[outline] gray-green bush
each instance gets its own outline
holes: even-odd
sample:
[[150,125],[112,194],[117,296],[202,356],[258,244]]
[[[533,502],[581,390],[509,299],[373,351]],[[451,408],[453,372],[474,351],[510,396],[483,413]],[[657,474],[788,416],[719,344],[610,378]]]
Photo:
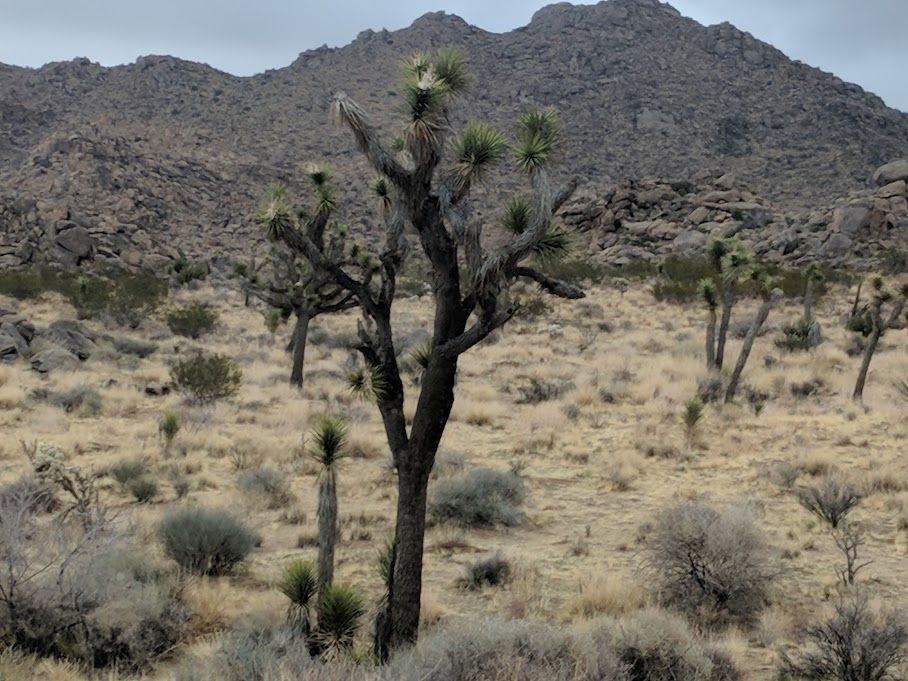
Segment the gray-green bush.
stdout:
[[437,521],[448,521],[470,526],[492,526],[496,525],[515,526],[522,522],[524,514],[518,509],[524,498],[524,483],[516,473],[484,468],[476,468],[457,478],[442,480],[436,483],[429,507],[429,514]]
[[201,303],[191,303],[170,310],[165,314],[165,319],[171,331],[176,334],[194,339],[197,339],[213,330],[217,321],[217,314],[206,305]]
[[185,507],[171,510],[164,517],[158,526],[157,533],[167,555],[181,567],[190,572],[203,575],[218,575],[228,573],[249,554],[259,541],[259,536],[226,510]]
[[200,352],[190,358],[179,361],[171,368],[171,378],[177,390],[188,394],[198,402],[207,403],[231,396],[238,391],[242,381],[242,371],[232,359],[222,354]]

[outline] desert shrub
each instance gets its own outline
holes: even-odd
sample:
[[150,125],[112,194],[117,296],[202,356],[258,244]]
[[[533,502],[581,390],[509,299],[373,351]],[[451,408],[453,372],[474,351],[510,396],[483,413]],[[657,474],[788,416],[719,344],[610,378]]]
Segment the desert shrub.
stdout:
[[[250,628],[226,634],[221,637],[213,656],[203,662],[191,660],[184,664],[176,677],[178,681],[276,681],[280,679],[303,679],[315,681],[323,678],[327,681],[331,676],[321,676],[319,668],[310,657],[305,640],[289,629]],[[337,680],[356,677],[337,676]]]
[[170,330],[179,335],[196,339],[213,330],[217,321],[217,314],[206,305],[199,303],[192,303],[169,310],[165,315],[165,319]]
[[259,540],[259,536],[227,511],[199,508],[177,508],[167,513],[158,526],[157,533],[166,554],[185,570],[202,575],[220,575],[230,571],[247,556]]
[[617,681],[626,679],[612,649],[608,631],[600,631],[596,641],[564,629],[524,620],[487,620],[443,623],[421,638],[418,646],[400,652],[391,661],[387,676],[396,681],[446,681],[466,679],[506,681]]
[[546,262],[545,271],[547,275],[572,284],[579,285],[586,281],[602,282],[609,271],[607,267],[580,258],[564,258]]
[[53,393],[48,396],[48,401],[55,406],[63,409],[68,413],[74,413],[80,416],[96,416],[100,414],[102,407],[102,398],[95,388],[84,384],[78,385],[58,393]]
[[496,554],[470,563],[466,567],[464,577],[459,581],[462,587],[471,590],[478,590],[486,586],[499,586],[505,584],[511,577],[511,567],[510,562]]
[[146,475],[148,471],[148,464],[146,460],[141,458],[135,458],[131,459],[122,459],[111,466],[108,470],[108,475],[125,488],[133,480]]
[[153,499],[158,493],[158,484],[152,477],[146,475],[131,479],[126,486],[128,490],[139,503],[147,503]]
[[161,582],[156,571],[135,558],[135,547],[127,546],[111,526],[104,524],[102,519],[87,527],[71,516],[63,515],[49,519],[38,518],[34,500],[20,496],[0,504],[0,642],[34,654],[68,659],[93,668],[114,667],[124,672],[145,671],[158,659],[170,653],[185,633],[188,620],[186,610]]
[[645,608],[622,620],[616,631],[614,645],[618,659],[626,668],[628,681],[733,681],[740,678],[740,673],[721,649],[705,645],[696,636],[685,619],[677,615],[655,608]]
[[165,446],[169,448],[181,427],[179,415],[173,412],[166,412],[161,418],[159,422],[159,434],[164,438]]
[[801,317],[798,321],[793,324],[787,324],[782,327],[781,334],[775,341],[775,346],[792,352],[809,350],[819,345],[822,340],[815,320],[805,317]]
[[836,475],[827,475],[819,485],[806,487],[796,491],[795,496],[799,503],[806,509],[827,523],[833,528],[837,528],[842,519],[860,502],[863,496],[857,486]]
[[808,627],[805,631],[809,646],[793,659],[783,653],[781,674],[782,679],[797,679],[821,681],[882,681],[886,679],[905,678],[898,673],[908,658],[908,628],[902,615],[893,611],[878,613],[869,606],[866,597],[860,594],[854,594],[839,601],[832,616],[820,624]]
[[185,285],[191,282],[204,280],[208,274],[208,266],[204,261],[196,260],[189,260],[184,253],[180,252],[178,258],[171,266],[172,275],[177,284],[181,285]]
[[286,474],[270,466],[261,466],[255,469],[244,471],[237,480],[238,487],[247,494],[258,495],[266,499],[268,508],[274,509],[286,506],[292,500],[292,496]]
[[74,306],[81,317],[106,318],[120,324],[135,327],[158,307],[168,292],[167,284],[150,271],[131,272],[118,268],[114,268],[90,274],[78,271],[72,272],[49,267],[20,268],[0,271],[0,292],[21,299],[34,298],[45,293],[54,292],[61,294]]
[[526,383],[517,388],[517,395],[515,399],[515,403],[520,404],[535,404],[560,398],[562,396],[576,387],[572,381],[558,379],[544,380],[538,379],[534,377],[530,377]]
[[705,622],[729,620],[748,621],[755,617],[765,604],[768,588],[774,576],[763,534],[745,509],[737,508],[721,513],[700,502],[688,502],[665,509],[659,513],[646,537],[646,565],[652,570],[659,582],[659,596],[664,603],[689,615],[703,618]]
[[171,378],[177,389],[188,394],[198,402],[207,403],[233,395],[238,391],[242,380],[242,371],[231,358],[221,354],[200,352],[188,359],[179,361],[171,368]]
[[471,526],[518,525],[523,519],[523,515],[518,508],[524,497],[524,485],[520,477],[514,472],[507,472],[484,468],[475,468],[459,478],[443,480],[436,483],[433,497],[429,507],[429,512],[434,519],[440,521],[450,521]]
[[110,342],[116,351],[122,354],[142,358],[146,358],[155,352],[158,348],[157,344],[147,341],[120,336],[110,337]]
[[55,496],[55,486],[48,481],[40,479],[33,475],[26,475],[13,482],[0,487],[0,507],[19,506],[25,506],[35,513],[47,513],[56,509],[59,504]]
[[552,308],[548,301],[543,296],[535,295],[522,300],[519,309],[518,313],[521,318],[532,320],[542,317],[548,317],[552,312]]
[[317,579],[315,567],[313,563],[301,560],[295,560],[286,566],[277,585],[278,590],[290,601],[288,608],[288,625],[294,631],[306,636],[310,634],[310,617],[317,590]]

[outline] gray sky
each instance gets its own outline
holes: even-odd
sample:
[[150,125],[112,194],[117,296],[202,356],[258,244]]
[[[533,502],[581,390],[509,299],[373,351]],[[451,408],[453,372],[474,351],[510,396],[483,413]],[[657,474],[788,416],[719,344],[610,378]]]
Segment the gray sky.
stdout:
[[[287,65],[302,51],[324,44],[339,46],[351,41],[361,29],[402,28],[427,11],[445,10],[487,30],[501,32],[526,24],[535,10],[549,3],[537,0],[399,0],[383,3],[367,0],[152,0],[0,0],[0,62],[32,66],[82,55],[106,65],[127,63],[144,54],[168,54],[204,63],[241,76]],[[881,96],[890,105],[908,112],[908,0],[675,0],[671,3],[684,14],[706,24],[728,21],[783,50],[788,56],[832,72]]]

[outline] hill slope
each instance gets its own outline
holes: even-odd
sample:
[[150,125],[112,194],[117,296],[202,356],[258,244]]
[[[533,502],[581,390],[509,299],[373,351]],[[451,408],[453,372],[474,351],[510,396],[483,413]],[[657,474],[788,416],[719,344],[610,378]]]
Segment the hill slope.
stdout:
[[688,178],[702,171],[736,173],[759,193],[791,208],[815,207],[866,183],[874,168],[893,158],[908,155],[908,115],[886,107],[880,99],[817,69],[789,60],[782,53],[727,24],[704,27],[655,0],[611,0],[590,6],[553,5],[539,11],[528,26],[503,34],[488,33],[444,13],[428,14],[400,32],[366,31],[347,47],[307,51],[288,67],[244,79],[170,57],[145,57],[130,65],[107,68],[79,59],[34,70],[0,65],[0,231],[10,242],[0,258],[30,257],[19,245],[26,233],[32,248],[52,242],[60,232],[80,228],[114,252],[166,243],[201,252],[220,242],[233,252],[252,231],[246,220],[265,181],[290,177],[301,162],[320,158],[336,168],[345,188],[354,193],[366,171],[345,135],[331,126],[327,113],[330,95],[341,88],[365,105],[389,134],[397,105],[395,87],[398,58],[416,49],[456,44],[468,51],[479,88],[464,103],[463,117],[485,117],[504,129],[527,104],[557,104],[569,129],[563,168],[598,187],[631,175]]

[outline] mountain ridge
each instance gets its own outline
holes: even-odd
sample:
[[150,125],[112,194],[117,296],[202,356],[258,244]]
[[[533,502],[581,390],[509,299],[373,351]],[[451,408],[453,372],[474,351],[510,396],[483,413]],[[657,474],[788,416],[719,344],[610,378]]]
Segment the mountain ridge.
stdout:
[[[145,56],[128,65],[104,67],[83,58],[32,69],[0,66],[0,217],[0,235],[12,241],[26,233],[33,252],[54,239],[71,212],[84,216],[90,232],[120,234],[130,250],[155,249],[160,240],[200,248],[226,241],[227,251],[242,249],[235,241],[258,237],[249,219],[265,183],[272,180],[293,181],[302,162],[318,159],[333,167],[353,220],[367,221],[360,188],[369,173],[347,136],[328,122],[330,96],[343,89],[364,106],[390,141],[399,108],[396,85],[399,58],[415,50],[451,44],[467,51],[477,83],[455,114],[455,123],[479,116],[506,130],[522,108],[532,105],[557,105],[566,124],[567,142],[558,173],[579,175],[588,187],[611,186],[628,177],[690,178],[699,173],[737,173],[760,194],[793,209],[815,208],[868,184],[873,171],[887,161],[908,155],[908,115],[886,106],[880,98],[813,67],[788,59],[781,51],[726,23],[705,27],[658,0],[609,0],[593,5],[554,4],[538,10],[526,26],[503,33],[490,33],[448,13],[427,13],[402,30],[363,31],[349,45],[303,51],[290,65],[251,76],[235,76],[206,65],[167,56]],[[132,147],[130,154],[94,152],[65,143],[72,135],[93,137],[94,150],[109,146]],[[485,188],[489,214],[515,177],[504,172],[499,183]],[[190,231],[204,228],[210,237],[198,246]],[[137,224],[150,238],[136,243],[131,235]],[[107,186],[97,178],[119,178]],[[18,210],[34,202],[35,210]]]

